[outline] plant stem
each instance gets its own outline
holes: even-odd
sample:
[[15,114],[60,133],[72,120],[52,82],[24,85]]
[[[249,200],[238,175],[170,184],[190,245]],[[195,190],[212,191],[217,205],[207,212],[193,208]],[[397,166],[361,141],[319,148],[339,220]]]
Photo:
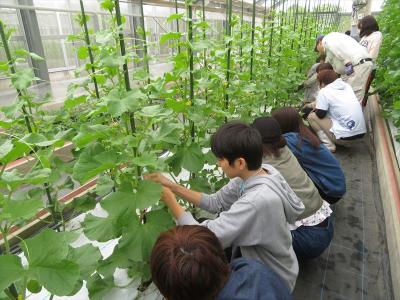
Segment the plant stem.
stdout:
[[[191,2],[187,4],[188,18],[188,40],[190,44],[188,48],[189,66],[189,77],[190,83],[189,98],[191,102],[191,105],[193,108],[194,104],[194,76],[193,72],[194,68],[193,55],[193,51],[192,47],[193,41],[193,29],[192,10],[192,6]],[[191,139],[193,143],[195,139],[195,131],[194,122],[190,120],[190,125]]]
[[[179,33],[180,32],[179,27],[179,20],[177,17],[176,22],[176,31]],[[175,0],[175,13],[178,14],[178,4],[177,0]],[[178,54],[181,53],[181,49],[179,43],[178,44]]]
[[226,30],[226,35],[229,39],[228,43],[226,45],[227,49],[228,48],[226,60],[226,79],[225,98],[225,109],[229,109],[229,96],[228,92],[230,84],[230,74],[231,54],[231,43],[232,45],[231,39],[232,19],[232,0],[227,0],[228,7],[227,8],[226,24],[227,22]]
[[11,253],[10,248],[9,242],[8,239],[8,228],[6,225],[3,229],[3,227],[0,227],[0,232],[2,236],[4,241],[5,251],[6,254],[10,254]]
[[256,4],[256,0],[253,0],[252,15],[252,24],[251,41],[251,45],[250,70],[250,81],[254,80],[253,79],[253,72],[254,54],[254,45],[255,27],[255,18]]
[[96,96],[99,100],[100,99],[98,86],[96,77],[95,76],[94,58],[93,55],[90,40],[87,24],[87,21],[83,3],[83,0],[80,0],[80,7],[82,16],[82,20],[84,31],[85,37],[85,41],[88,51],[90,62],[91,64],[92,76],[95,89]]
[[143,43],[144,59],[146,70],[148,77],[147,82],[150,83],[150,78],[149,63],[148,58],[147,39],[145,25],[144,15],[143,4],[143,0],[140,0],[141,18],[141,25],[143,32]]
[[[7,38],[4,29],[4,25],[2,21],[0,21],[0,33],[2,42],[5,52],[9,67],[12,74],[16,74],[16,71],[11,54],[9,47]],[[24,116],[24,120],[27,128],[30,133],[32,132],[32,128],[31,123],[29,119],[29,115],[24,104],[22,107],[23,114]],[[18,98],[22,101],[22,91],[18,89],[16,89],[18,94]]]

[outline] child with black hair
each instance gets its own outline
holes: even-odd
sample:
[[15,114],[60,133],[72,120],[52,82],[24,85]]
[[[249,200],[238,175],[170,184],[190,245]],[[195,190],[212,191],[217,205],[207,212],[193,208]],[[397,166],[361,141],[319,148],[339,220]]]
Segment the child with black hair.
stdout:
[[[220,214],[216,219],[203,221],[201,225],[210,229],[220,240],[224,248],[230,247],[239,248],[243,257],[251,258],[266,264],[281,277],[292,292],[294,288],[298,272],[298,264],[292,245],[291,235],[287,223],[293,223],[304,210],[304,205],[292,190],[282,176],[272,166],[262,163],[263,154],[261,137],[257,130],[241,122],[230,122],[223,125],[211,138],[211,150],[218,159],[218,164],[231,181],[217,192],[210,195],[193,191],[182,186],[168,179],[160,174],[149,174],[147,178],[158,182],[182,198],[207,211]],[[165,192],[163,199],[180,225],[192,225],[199,224],[176,200],[172,193]]]
[[197,225],[185,225],[175,227],[161,234],[155,244],[152,251],[150,261],[152,279],[163,296],[169,300],[288,300],[292,299],[289,290],[280,277],[267,266],[252,259],[240,258],[234,259],[229,265],[221,244],[215,234],[206,227]]

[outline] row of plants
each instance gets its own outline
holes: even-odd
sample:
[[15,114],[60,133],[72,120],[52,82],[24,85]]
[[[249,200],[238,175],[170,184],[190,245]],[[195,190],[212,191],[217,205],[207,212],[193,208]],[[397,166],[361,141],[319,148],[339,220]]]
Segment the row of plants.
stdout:
[[378,59],[378,65],[376,83],[377,90],[379,93],[381,101],[385,108],[387,116],[392,119],[397,128],[400,128],[400,86],[398,83],[400,79],[400,47],[399,43],[400,35],[400,25],[397,21],[400,10],[400,4],[398,1],[386,0],[383,8],[378,17],[378,22],[384,38],[383,41]]
[[[0,134],[0,228],[4,246],[0,258],[0,298],[25,299],[27,290],[35,294],[44,287],[54,296],[73,295],[79,291],[85,281],[91,299],[102,299],[115,285],[113,275],[117,268],[126,269],[130,278],[139,281],[139,290],[144,290],[151,282],[148,263],[151,249],[159,233],[175,224],[163,203],[159,202],[162,189],[160,185],[143,179],[143,174],[155,171],[167,172],[175,180],[199,191],[212,192],[225,183],[227,179],[219,174],[215,159],[209,149],[209,135],[224,122],[231,119],[250,120],[280,105],[296,105],[302,98],[296,89],[303,76],[304,69],[315,61],[313,47],[315,36],[320,31],[330,31],[335,24],[331,14],[322,17],[311,9],[311,0],[302,8],[298,1],[280,11],[270,11],[265,8],[261,23],[256,23],[254,0],[252,23],[244,22],[243,11],[237,15],[232,13],[232,0],[227,0],[225,33],[222,40],[210,39],[212,29],[205,18],[205,7],[194,14],[192,1],[185,1],[186,13],[172,14],[167,21],[175,23],[186,21],[187,32],[180,32],[179,28],[162,36],[160,42],[164,47],[172,47],[176,50],[170,58],[173,70],[157,78],[151,78],[148,65],[152,58],[147,55],[148,46],[144,21],[138,31],[141,37],[129,47],[123,34],[125,18],[121,14],[118,0],[101,0],[100,5],[109,15],[109,23],[105,30],[94,32],[88,25],[88,18],[81,0],[81,13],[75,18],[83,31],[67,38],[82,46],[76,49],[78,58],[86,63],[75,73],[86,80],[70,86],[63,108],[55,113],[48,113],[42,106],[51,99],[37,99],[29,89],[36,80],[32,69],[19,67],[28,60],[42,58],[23,49],[9,49],[9,43],[13,30],[0,21],[1,45],[7,54],[7,61],[0,62],[0,73],[10,78],[18,96],[13,105],[0,109],[4,116],[0,122],[3,130]],[[13,226],[27,224],[41,208],[51,213],[50,225],[61,224],[58,230],[45,229],[33,237],[21,240],[20,244],[24,257],[13,254],[7,238]],[[69,190],[94,178],[98,178],[96,188],[84,196],[77,198],[68,206],[57,201],[60,191]],[[90,241],[105,242],[117,239],[118,243],[110,257],[102,258],[98,249],[90,244],[76,248],[69,246],[82,231]],[[35,157],[35,163],[27,173],[6,169],[8,163],[28,155]],[[80,231],[66,231],[64,216],[67,211],[75,214],[86,213]],[[73,141],[73,161],[65,161],[55,155],[55,150],[67,141]],[[108,217],[101,217],[91,212],[98,204],[106,212]],[[333,4],[323,8],[336,12],[338,7]],[[189,178],[182,178],[182,169],[190,172]],[[171,151],[166,159],[159,156],[166,150]]]

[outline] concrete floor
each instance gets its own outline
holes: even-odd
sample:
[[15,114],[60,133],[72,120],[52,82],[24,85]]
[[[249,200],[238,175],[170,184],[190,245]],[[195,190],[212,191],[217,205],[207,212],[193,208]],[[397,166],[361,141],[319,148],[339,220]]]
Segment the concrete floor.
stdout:
[[368,136],[350,148],[338,147],[336,155],[345,171],[347,187],[347,192],[343,199],[333,206],[335,218],[335,229],[333,241],[330,246],[319,258],[304,262],[300,262],[300,272],[293,295],[295,300],[333,299],[337,300],[354,299],[371,299],[376,300],[393,299],[385,231],[385,223],[381,201],[379,194],[379,185],[376,171],[375,158],[371,156],[367,142]]

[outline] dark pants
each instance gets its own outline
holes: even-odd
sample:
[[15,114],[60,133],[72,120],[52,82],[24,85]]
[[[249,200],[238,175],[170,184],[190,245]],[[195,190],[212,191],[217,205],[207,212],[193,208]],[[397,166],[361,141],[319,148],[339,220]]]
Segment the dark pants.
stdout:
[[292,239],[292,244],[298,260],[305,259],[311,259],[320,256],[329,245],[333,237],[334,228],[333,225],[333,215],[332,215],[326,219],[327,221],[325,226],[301,226],[296,229],[291,231]]

